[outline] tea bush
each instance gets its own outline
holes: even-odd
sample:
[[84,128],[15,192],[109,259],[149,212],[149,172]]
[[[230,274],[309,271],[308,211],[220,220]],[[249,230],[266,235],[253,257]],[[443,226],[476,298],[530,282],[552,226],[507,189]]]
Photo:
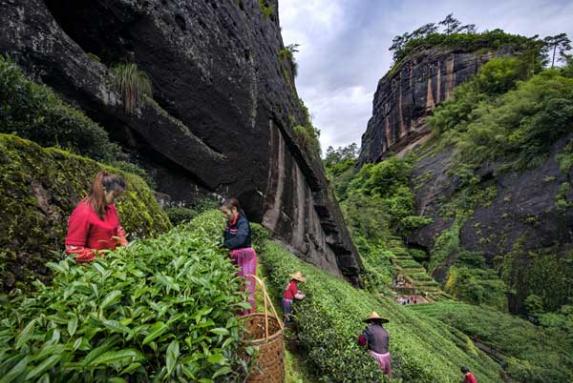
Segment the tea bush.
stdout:
[[260,260],[269,272],[271,285],[278,291],[282,290],[290,274],[296,270],[302,270],[308,281],[300,287],[306,293],[306,299],[294,305],[299,341],[307,356],[307,360],[314,368],[322,382],[371,382],[382,381],[382,375],[369,355],[356,344],[356,337],[364,327],[361,320],[374,310],[391,320],[386,326],[391,336],[390,347],[396,377],[406,382],[456,382],[460,381],[459,366],[468,365],[477,375],[481,382],[498,382],[500,367],[478,350],[467,336],[437,321],[420,317],[415,313],[387,299],[354,288],[344,281],[299,260],[275,242],[266,241],[260,254]]
[[127,191],[117,204],[122,223],[129,235],[128,239],[140,238],[164,232],[171,226],[167,217],[157,203],[147,184],[139,177],[82,157],[57,149],[45,149],[31,142],[12,135],[0,135],[0,210],[3,216],[0,225],[0,289],[7,290],[14,288],[29,288],[32,280],[40,278],[46,283],[49,279],[50,273],[45,264],[60,257],[58,251],[63,250],[68,217],[77,203],[85,196],[96,173],[103,169],[123,175],[127,182]]
[[240,291],[234,268],[217,245],[222,229],[220,213],[214,211],[198,217],[190,224],[180,226],[156,239],[144,240],[101,257],[89,265],[77,265],[70,258],[49,265],[56,274],[50,287],[38,284],[38,292],[32,297],[16,297],[3,312],[0,328],[0,374],[4,383],[30,381],[53,382],[176,382],[189,381],[206,383],[216,381],[236,381],[240,372],[237,349],[240,341],[240,327],[235,313],[247,305]]
[[520,318],[486,307],[480,307],[457,302],[439,302],[431,305],[421,305],[411,306],[411,309],[429,318],[435,318],[459,330],[491,348],[500,356],[506,360],[503,361],[506,370],[513,379],[522,382],[542,383],[547,382],[573,381],[573,344],[566,334],[558,330],[546,330]]

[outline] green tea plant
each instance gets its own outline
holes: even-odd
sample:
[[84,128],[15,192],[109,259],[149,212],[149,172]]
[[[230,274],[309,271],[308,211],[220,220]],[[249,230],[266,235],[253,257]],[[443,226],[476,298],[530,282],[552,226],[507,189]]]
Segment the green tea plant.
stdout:
[[43,148],[32,142],[13,135],[0,134],[0,191],[0,211],[4,212],[0,225],[0,289],[7,291],[13,288],[30,289],[32,280],[39,278],[45,283],[49,282],[50,270],[44,265],[48,262],[60,259],[67,227],[67,219],[76,205],[86,194],[95,175],[102,170],[120,174],[127,180],[127,191],[116,204],[122,224],[129,235],[129,240],[151,236],[167,231],[171,226],[169,220],[158,204],[151,190],[144,180],[137,176],[77,155],[56,148]]
[[516,381],[541,383],[546,382],[573,381],[573,348],[570,337],[558,329],[544,329],[520,318],[500,312],[488,307],[472,305],[451,301],[449,302],[440,302],[430,305],[413,305],[411,309],[429,318],[435,318],[457,329],[490,348],[497,358],[502,358],[501,362],[505,367],[506,372]]
[[480,382],[499,382],[499,366],[478,350],[470,339],[462,333],[445,325],[439,321],[421,317],[387,298],[354,288],[344,281],[299,260],[275,242],[265,241],[259,256],[269,274],[270,284],[278,291],[282,291],[289,275],[296,270],[301,270],[307,278],[307,282],[301,286],[306,295],[305,299],[294,305],[299,341],[306,355],[306,359],[323,382],[370,382],[383,381],[382,374],[369,355],[356,344],[356,338],[364,327],[361,320],[374,310],[391,320],[386,326],[391,336],[390,349],[393,356],[394,376],[406,382],[459,382],[459,366],[467,365],[478,374]]
[[245,365],[237,359],[241,328],[235,313],[246,306],[234,268],[217,245],[222,228],[220,213],[213,211],[199,217],[189,224],[182,225],[155,239],[139,241],[130,246],[99,257],[89,265],[78,265],[69,259],[48,265],[56,274],[51,286],[37,285],[38,291],[32,296],[17,296],[1,310],[0,331],[0,374],[2,383],[31,381],[48,382],[176,382],[189,381],[206,383],[216,381],[236,381]]

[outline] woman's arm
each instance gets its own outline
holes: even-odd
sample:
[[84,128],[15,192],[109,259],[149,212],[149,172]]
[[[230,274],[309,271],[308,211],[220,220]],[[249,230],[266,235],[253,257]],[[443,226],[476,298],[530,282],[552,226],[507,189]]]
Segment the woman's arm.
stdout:
[[66,249],[66,253],[75,255],[75,258],[78,263],[89,262],[95,258],[94,252],[90,249],[85,247],[87,243],[87,239],[89,231],[89,213],[84,206],[80,204],[73,211],[68,221],[68,229],[65,241]]
[[119,246],[127,246],[128,244],[127,238],[126,240],[127,235],[123,227],[121,225],[117,227],[116,234],[116,238],[117,236],[116,242],[117,242]]

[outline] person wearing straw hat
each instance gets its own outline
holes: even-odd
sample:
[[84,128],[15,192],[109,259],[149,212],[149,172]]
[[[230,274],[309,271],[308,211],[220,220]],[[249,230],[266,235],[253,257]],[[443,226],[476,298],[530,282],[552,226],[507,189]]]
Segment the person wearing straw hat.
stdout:
[[301,272],[297,271],[289,277],[291,278],[285,289],[283,293],[282,304],[283,311],[284,315],[284,323],[290,323],[292,319],[292,305],[294,300],[300,300],[304,299],[305,295],[298,289],[298,282],[304,283],[306,280]]
[[374,358],[385,375],[391,377],[392,372],[391,365],[391,355],[389,352],[389,335],[385,328],[384,330],[383,324],[388,322],[388,320],[379,316],[374,310],[369,316],[369,317],[363,320],[368,326],[359,337],[358,344],[368,348],[370,355]]

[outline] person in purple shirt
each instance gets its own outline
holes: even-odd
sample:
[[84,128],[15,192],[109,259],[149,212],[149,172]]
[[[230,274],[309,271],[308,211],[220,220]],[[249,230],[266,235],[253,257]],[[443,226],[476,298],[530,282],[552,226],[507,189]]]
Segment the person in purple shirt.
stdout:
[[368,325],[358,339],[358,343],[360,346],[367,347],[369,354],[375,359],[383,373],[389,377],[392,375],[391,360],[391,355],[389,351],[389,334],[383,326],[383,324],[388,322],[388,320],[379,316],[376,312],[372,312],[369,317],[364,320]]

